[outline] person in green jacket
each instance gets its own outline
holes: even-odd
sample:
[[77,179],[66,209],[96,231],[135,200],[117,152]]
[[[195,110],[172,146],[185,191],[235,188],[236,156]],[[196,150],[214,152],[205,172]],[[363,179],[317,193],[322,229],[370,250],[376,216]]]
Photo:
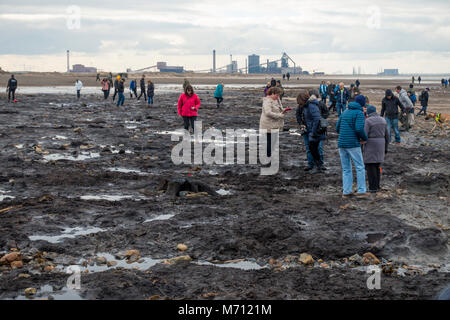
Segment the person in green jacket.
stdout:
[[223,90],[224,86],[223,83],[219,83],[216,88],[214,95],[214,96],[217,101],[217,108],[221,107],[220,106],[220,103],[223,102]]

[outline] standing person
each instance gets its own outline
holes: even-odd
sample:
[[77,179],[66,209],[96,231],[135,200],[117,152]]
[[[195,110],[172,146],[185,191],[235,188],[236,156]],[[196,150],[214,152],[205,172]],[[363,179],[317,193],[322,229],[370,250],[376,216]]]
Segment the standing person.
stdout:
[[270,82],[271,87],[276,87],[277,82],[276,81],[273,77]]
[[401,140],[399,129],[398,127],[399,109],[400,108],[402,114],[405,114],[405,109],[404,107],[398,98],[394,96],[392,90],[387,89],[385,93],[385,97],[382,101],[381,117],[385,117],[387,123],[389,134],[389,142],[391,141],[392,133],[392,129],[394,129],[395,135],[395,139],[396,143],[400,144]]
[[421,84],[421,80],[422,80],[420,75],[418,78],[419,86]]
[[276,82],[276,87],[277,87],[281,89],[280,100],[281,102],[285,94],[284,88],[282,87],[281,82],[282,81],[278,80]]
[[271,158],[272,152],[272,131],[275,130],[282,131],[284,124],[284,115],[289,109],[282,106],[280,99],[281,89],[277,87],[271,87],[268,91],[267,96],[263,98],[262,112],[260,119],[260,130],[266,130],[267,146],[267,157]]
[[327,95],[329,96],[330,104],[329,108],[330,112],[332,110],[336,111],[336,102],[335,93],[336,85],[329,82],[328,83]]
[[349,100],[347,101],[349,102],[353,102],[355,98],[356,94],[356,89],[357,89],[355,85],[356,84],[351,84],[349,92],[350,96]]
[[445,83],[445,81],[443,77],[441,80],[441,86],[444,87]]
[[148,80],[147,90],[148,101],[148,105],[153,105],[154,101],[153,99],[154,95],[154,85],[152,81],[150,80]]
[[290,79],[290,74],[289,71],[286,75],[288,82]]
[[416,77],[412,76],[412,84],[416,83],[415,82],[415,78]]
[[367,107],[367,114],[368,116],[365,122],[365,131],[368,137],[368,139],[363,148],[364,161],[367,172],[369,188],[369,192],[374,193],[378,192],[380,189],[381,165],[384,161],[385,155],[388,151],[389,138],[389,134],[386,121],[376,113],[376,108],[371,105]]
[[223,90],[224,86],[223,83],[219,83],[216,88],[214,95],[214,96],[217,101],[217,108],[221,107],[220,106],[220,103],[223,102]]
[[125,98],[124,91],[125,85],[124,83],[125,81],[122,77],[118,82],[117,89],[118,95],[119,99],[118,97],[117,107],[125,105],[124,104]]
[[118,94],[118,90],[120,79],[121,79],[119,75],[118,75],[115,80],[114,83],[114,88],[113,103],[115,99],[117,94]]
[[199,98],[194,92],[192,85],[187,85],[184,93],[180,95],[178,102],[178,114],[183,118],[184,122],[184,129],[188,131],[190,126],[194,132],[194,123],[197,119],[198,114],[198,110],[201,104]]
[[342,113],[346,110],[348,100],[350,99],[350,95],[348,90],[345,86],[343,82],[341,82],[337,88],[335,90],[335,95],[338,117],[340,117]]
[[319,93],[321,97],[321,101],[326,104],[326,102],[328,91],[328,87],[325,82],[326,81],[322,81],[320,86],[319,89]]
[[106,100],[108,98],[110,90],[110,84],[108,79],[104,78],[101,82],[102,90],[104,94],[104,99]]
[[357,88],[359,89],[360,85],[360,82],[358,78],[355,83]]
[[286,78],[286,74],[283,74],[283,82]]
[[[407,92],[408,93],[408,97],[409,97],[413,105],[413,106],[414,108],[415,107],[416,101],[417,101],[417,97],[415,91],[413,83],[412,85],[411,83]],[[415,109],[413,108],[413,110]]]
[[142,75],[142,78],[140,80],[140,89],[141,91],[139,97],[136,99],[139,100],[143,94],[144,96],[144,101],[147,101],[147,98],[145,84],[145,75]]
[[77,78],[75,85],[77,93],[77,99],[80,99],[80,93],[83,86],[82,82],[78,79]]
[[414,107],[405,89],[401,89],[403,88],[401,86],[397,86],[396,89],[397,94],[399,95],[399,99],[401,103],[404,107],[407,114],[407,119],[404,125],[405,130],[408,131],[414,124]]
[[[297,121],[300,126],[301,134],[303,138],[308,163],[308,167],[305,168],[304,171],[309,171],[313,170],[316,164],[313,156],[311,153],[309,146],[309,137],[306,125],[307,125],[304,113],[305,106],[310,98],[310,93],[306,90],[302,90],[297,97],[297,101],[298,105],[296,112],[296,117]],[[319,152],[320,160],[322,164],[324,163],[323,158],[323,154],[322,141],[320,141],[319,146]],[[321,169],[326,169],[323,165]]]
[[445,88],[447,88],[449,83],[449,82],[446,78],[444,84],[445,84]]
[[353,178],[352,169],[352,160],[355,166],[357,177],[357,191],[358,195],[363,196],[367,195],[366,191],[365,168],[361,148],[361,144],[368,140],[367,134],[364,129],[365,123],[365,117],[363,113],[363,107],[366,103],[365,97],[359,94],[355,99],[355,101],[350,103],[347,110],[340,117],[336,125],[336,129],[339,135],[338,144],[341,161],[342,170],[343,192],[343,196],[347,197],[352,195]]
[[267,93],[268,91],[271,87],[271,83],[269,82],[268,82],[264,90],[264,95],[267,96]]
[[183,84],[183,92],[186,92],[187,85],[188,86],[190,85],[190,83],[187,78],[185,78]]
[[429,97],[429,93],[430,89],[429,88],[425,88],[427,89],[422,91],[420,97],[419,95],[419,100],[421,103],[422,108],[421,109],[417,115],[418,116],[422,114],[422,111],[425,116],[426,116],[426,112],[428,105]]
[[98,81],[100,81],[100,75],[101,74],[97,73],[96,79],[96,83]]
[[319,104],[320,104],[319,99],[317,92],[311,95],[303,110],[304,114],[304,118],[306,123],[306,132],[308,136],[309,144],[309,150],[313,158],[314,167],[311,171],[312,174],[318,173],[326,170],[323,166],[323,150],[322,153],[322,157],[320,150],[322,141],[326,139],[326,135],[325,132],[321,132],[320,129],[321,114]]
[[18,84],[18,81],[16,80],[14,75],[11,75],[11,77],[8,81],[6,90],[8,93],[8,104],[11,100],[11,94],[12,96],[12,100],[14,103],[15,99],[15,92],[17,88]]

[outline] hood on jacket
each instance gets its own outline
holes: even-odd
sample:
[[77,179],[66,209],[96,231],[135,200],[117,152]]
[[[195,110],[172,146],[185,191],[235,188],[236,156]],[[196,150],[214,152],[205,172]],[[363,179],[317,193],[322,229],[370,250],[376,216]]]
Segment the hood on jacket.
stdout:
[[391,89],[387,89],[385,95],[386,99],[388,96],[391,96],[393,99],[394,95]]
[[310,97],[309,93],[305,90],[299,94],[297,98],[297,102],[300,107],[302,107],[306,104]]
[[358,103],[353,101],[354,102],[349,103],[348,105],[348,109],[358,110],[363,111],[363,107]]

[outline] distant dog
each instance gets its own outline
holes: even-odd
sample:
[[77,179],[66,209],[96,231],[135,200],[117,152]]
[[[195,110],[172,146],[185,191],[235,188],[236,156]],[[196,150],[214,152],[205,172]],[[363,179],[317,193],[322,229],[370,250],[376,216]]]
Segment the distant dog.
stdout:
[[446,132],[444,126],[444,125],[449,126],[450,122],[450,114],[438,113],[428,113],[426,117],[425,116],[425,120],[433,119],[435,120],[435,124],[430,133],[433,133],[434,131],[437,127],[439,125],[441,129],[445,132]]

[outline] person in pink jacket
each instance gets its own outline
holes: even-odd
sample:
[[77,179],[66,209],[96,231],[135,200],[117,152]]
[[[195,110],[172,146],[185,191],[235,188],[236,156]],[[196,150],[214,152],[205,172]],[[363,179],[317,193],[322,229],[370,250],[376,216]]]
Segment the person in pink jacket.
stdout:
[[189,125],[194,131],[194,122],[197,118],[197,112],[200,106],[200,101],[198,97],[195,93],[191,85],[187,85],[185,89],[185,93],[181,94],[178,103],[178,114],[183,117],[185,130],[189,130]]

